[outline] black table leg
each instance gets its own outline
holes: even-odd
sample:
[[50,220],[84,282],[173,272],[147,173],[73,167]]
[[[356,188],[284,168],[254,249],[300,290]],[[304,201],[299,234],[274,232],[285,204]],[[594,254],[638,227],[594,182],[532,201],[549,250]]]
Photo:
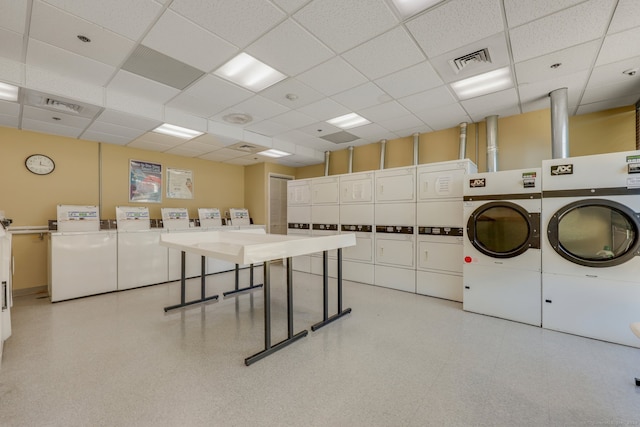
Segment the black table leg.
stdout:
[[338,267],[337,276],[337,286],[338,312],[329,318],[328,315],[328,251],[323,251],[323,320],[315,324],[310,328],[314,331],[334,321],[351,312],[351,308],[342,309],[342,250],[340,247],[337,251],[337,262]]
[[227,292],[223,292],[223,297],[225,297],[244,292],[263,287],[263,284],[254,285],[254,265],[250,263],[250,285],[247,287],[239,288],[239,266],[237,263],[235,266],[235,289]]
[[202,256],[201,259],[201,299],[186,302],[186,254],[184,250],[181,253],[181,303],[163,308],[165,312],[175,309],[212,300],[217,300],[219,296],[215,295],[209,297],[205,297],[206,292],[205,287],[206,257]]
[[292,281],[291,258],[287,258],[287,307],[288,329],[288,338],[274,345],[271,345],[271,322],[270,299],[270,261],[265,261],[264,266],[264,315],[264,350],[253,355],[245,359],[245,365],[249,365],[285,347],[303,337],[307,335],[309,331],[305,330],[293,335],[293,308]]

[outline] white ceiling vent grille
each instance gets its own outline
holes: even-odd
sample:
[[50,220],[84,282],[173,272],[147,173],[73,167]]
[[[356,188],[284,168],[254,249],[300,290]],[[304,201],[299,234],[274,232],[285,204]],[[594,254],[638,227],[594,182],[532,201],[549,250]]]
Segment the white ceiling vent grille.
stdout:
[[259,146],[247,143],[248,142],[238,142],[234,144],[226,147],[226,148],[235,150],[243,152],[247,154],[254,154],[266,150],[268,147]]
[[476,65],[481,64],[492,63],[488,49],[485,48],[480,50],[463,55],[457,58],[452,59],[449,62],[454,72],[457,74],[465,68]]
[[80,114],[83,108],[81,105],[75,104],[54,99],[53,98],[43,97],[42,100],[42,106],[57,110],[62,112],[76,114]]
[[359,137],[350,133],[345,131],[334,133],[329,135],[321,136],[320,138],[325,140],[336,144],[340,144],[354,141],[360,138]]

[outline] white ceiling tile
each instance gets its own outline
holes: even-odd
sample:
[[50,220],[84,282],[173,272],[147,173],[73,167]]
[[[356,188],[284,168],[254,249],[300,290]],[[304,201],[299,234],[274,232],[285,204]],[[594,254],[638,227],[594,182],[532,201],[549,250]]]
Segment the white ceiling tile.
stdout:
[[279,134],[286,132],[288,129],[288,127],[270,120],[266,120],[247,126],[246,129],[263,135],[272,137]]
[[171,147],[155,143],[151,141],[141,140],[134,140],[126,145],[127,147],[140,149],[144,150],[153,151],[163,152],[171,148]]
[[432,130],[440,130],[450,128],[458,125],[463,122],[471,122],[471,119],[459,104],[452,104],[450,105],[428,109],[421,111],[415,115],[428,125]]
[[18,128],[19,126],[19,117],[17,116],[7,115],[0,113],[0,126],[10,127],[14,128]]
[[21,61],[22,57],[23,45],[23,34],[18,33],[0,28],[0,39],[3,41],[0,44],[0,57],[4,57],[13,61]]
[[443,84],[442,80],[428,61],[425,61],[413,66],[381,78],[375,81],[377,85],[390,95],[396,98],[399,98],[420,92],[439,86]]
[[27,118],[23,118],[21,124],[21,129],[49,134],[64,136],[77,139],[84,129],[54,124],[47,122]]
[[328,96],[350,89],[366,82],[368,79],[340,57],[336,57],[314,68],[299,75],[297,79],[318,91]]
[[348,130],[348,132],[361,138],[371,142],[378,141],[382,139],[392,139],[396,138],[396,135],[376,123],[372,123],[367,125],[361,126],[354,128]]
[[215,153],[219,158],[223,157],[227,159],[230,159],[240,157],[247,155],[247,151],[242,151],[229,148],[221,148],[223,149],[216,150],[212,153]]
[[389,29],[398,23],[397,19],[385,2],[379,1],[354,1],[334,0],[324,0],[322,1],[314,1],[296,13],[293,17],[336,52],[341,53]]
[[263,163],[264,162],[264,158],[261,159],[259,156],[255,155],[250,155],[252,156],[247,156],[231,159],[225,162],[226,163],[235,165],[246,166],[259,163]]
[[276,25],[285,17],[284,13],[267,0],[236,0],[232,1],[216,0],[201,1],[183,0],[175,0],[171,3],[170,8],[208,30],[214,33],[238,47],[243,48]]
[[194,149],[184,144],[179,146],[172,148],[166,151],[167,154],[171,154],[176,155],[187,157],[197,157],[207,153],[212,150],[205,151]]
[[588,84],[581,100],[581,104],[585,104],[605,101],[608,99],[612,99],[623,98],[627,96],[636,94],[636,100],[640,99],[640,80],[636,78],[637,79],[629,79],[628,81],[609,85],[592,87]]
[[118,145],[122,146],[126,145],[131,142],[131,138],[99,132],[88,130],[80,135],[80,138],[83,139],[100,142]]
[[529,0],[504,0],[505,11],[509,27],[514,27],[534,20],[572,6],[585,0],[537,0],[533,1]]
[[2,12],[0,15],[0,28],[3,28],[19,34],[24,34],[27,14],[27,10],[28,2],[11,0],[0,0],[0,8]]
[[[432,59],[430,61],[434,68],[442,78],[447,83],[459,80],[510,65],[510,57],[506,41],[504,32],[500,32],[490,37],[467,44],[464,47],[453,50]],[[461,70],[456,71],[451,64],[456,58],[458,58],[478,51],[482,49],[487,49],[489,53],[490,61],[485,63],[479,62],[469,62],[468,65]]]
[[232,143],[236,142],[242,138],[243,134],[243,130],[226,123],[222,123],[210,120],[208,122],[208,132],[217,136],[226,145],[230,145],[226,143],[232,140],[231,144]]
[[161,146],[167,149],[175,147],[181,145],[185,142],[185,139],[172,136],[155,132],[147,132],[136,139],[131,143],[139,143],[143,142],[153,144],[157,146]]
[[[80,128],[83,130],[91,123],[91,119],[61,112],[48,110],[43,108],[38,108],[27,105],[23,106],[23,118],[45,122],[47,122],[53,125]],[[58,119],[57,121],[54,117]]]
[[416,133],[428,133],[434,131],[428,126],[423,124],[423,125],[415,127],[403,129],[401,129],[393,132],[399,137],[402,138],[406,137],[411,136]]
[[206,99],[215,98],[217,103],[225,106],[234,105],[252,97],[254,93],[226,81],[213,75],[206,75],[183,92],[192,96]]
[[420,127],[425,128],[427,127],[422,121],[412,114],[407,115],[378,121],[379,125],[392,132],[400,131],[401,130]]
[[17,116],[19,115],[20,111],[20,104],[16,102],[12,102],[8,101],[0,100],[0,114],[6,115]]
[[202,117],[210,117],[225,108],[226,105],[222,101],[215,97],[204,98],[193,96],[184,92],[183,92],[166,104],[167,107],[184,110],[186,112]]
[[111,109],[105,109],[96,119],[100,121],[130,128],[147,131],[153,129],[162,123],[161,121],[138,116]]
[[230,144],[226,144],[219,139],[216,135],[206,133],[184,143],[187,144],[194,149],[198,149],[202,148],[203,152],[212,151],[216,149],[222,148]]
[[504,30],[502,12],[499,0],[459,0],[446,3],[430,10],[407,22],[406,26],[423,49],[428,57],[434,57],[480,39],[484,38]]
[[236,105],[233,108],[225,110],[212,117],[215,120],[222,121],[225,115],[234,113],[247,114],[251,116],[253,120],[242,127],[246,127],[252,123],[255,123],[289,111],[289,109],[284,106],[266,98],[260,95],[256,95],[251,98]]
[[426,59],[423,54],[414,42],[408,35],[403,27],[397,27],[343,54],[342,57],[346,60],[368,78],[373,80],[403,69],[421,62]]
[[277,150],[283,151],[288,153],[293,154],[296,152],[296,145],[292,143],[283,141],[281,140],[274,139],[273,142],[273,148]]
[[640,55],[640,26],[632,29],[612,35],[606,36],[596,63],[597,66],[606,64],[626,59],[632,57]]
[[200,132],[207,132],[208,128],[208,120],[204,118],[188,114],[183,111],[167,107],[165,110],[164,122],[167,123],[183,127]]
[[[32,18],[29,33],[30,37],[61,48],[112,66],[120,66],[133,48],[135,44],[130,40],[105,29],[98,25],[94,25],[68,13],[36,0],[33,5]],[[91,43],[82,43],[76,35],[83,35],[91,39]]]
[[128,138],[130,141],[139,137],[146,132],[142,130],[130,128],[99,121],[95,121],[87,128],[87,132],[92,132],[117,136],[124,138]]
[[[246,52],[279,71],[290,76],[294,76],[334,56],[333,52],[316,39],[298,24],[291,20],[287,20],[266,34],[247,48]],[[291,52],[297,52],[293,56]]]
[[442,86],[412,95],[399,99],[399,103],[412,112],[422,111],[426,109],[449,105],[456,102],[456,98],[451,93],[446,86]]
[[243,130],[243,138],[242,140],[251,144],[257,145],[266,148],[264,149],[272,148],[273,143],[271,137],[266,136],[247,130]]
[[191,152],[196,152],[200,155],[214,151],[224,147],[219,147],[208,144],[204,144],[191,139],[183,144],[176,148],[181,148],[187,150]]
[[409,111],[396,101],[392,101],[364,109],[358,110],[358,114],[373,122],[379,122],[379,121],[397,118],[408,115]]
[[324,99],[300,108],[299,111],[309,116],[322,121],[341,116],[351,112],[349,109],[328,98],[324,98]]
[[181,92],[179,90],[145,78],[127,71],[120,70],[106,87],[108,89],[124,93],[146,99],[163,104]]
[[337,102],[346,106],[354,111],[369,107],[380,103],[389,101],[390,97],[373,83],[370,82],[357,87],[332,96],[331,98]]
[[584,70],[579,72],[529,84],[523,84],[518,87],[521,102],[523,107],[523,111],[534,111],[539,109],[538,101],[543,99],[546,106],[542,108],[549,108],[550,104],[549,93],[557,89],[563,88],[567,88],[568,96],[568,101],[570,105],[577,105],[584,89],[588,76],[588,71]]
[[214,161],[219,162],[225,162],[225,161],[230,159],[229,157],[224,155],[217,150],[218,151],[215,151],[198,156],[200,158],[206,160]]
[[622,98],[612,99],[605,101],[587,104],[580,105],[577,110],[576,114],[580,115],[585,114],[602,111],[615,108],[632,105],[637,101],[638,97],[637,95],[630,95]]
[[313,118],[294,110],[292,110],[272,118],[271,121],[282,124],[290,129],[296,129],[316,122],[316,119]]
[[607,32],[610,34],[629,29],[640,25],[638,18],[640,15],[640,3],[636,0],[619,0],[612,20]]
[[[605,32],[612,9],[612,0],[591,0],[586,2],[511,30],[510,35],[514,61],[519,62],[602,37]],[[575,25],[577,21],[581,25]]]
[[39,41],[35,39],[30,39],[26,60],[27,64],[44,69],[50,70],[68,78],[74,79],[99,86],[104,86],[114,73],[116,68],[111,66],[54,46]]
[[478,97],[461,102],[462,105],[472,119],[477,122],[483,120],[486,116],[498,115],[504,117],[520,114],[520,110],[517,106],[518,97],[518,93],[515,88],[514,88]]
[[125,36],[132,40],[138,40],[155,20],[162,8],[160,5],[150,0],[138,0],[133,2],[129,0],[110,0],[106,2],[101,0],[46,0],[46,2],[77,16],[117,33]]
[[[593,88],[604,85],[634,81],[640,86],[640,55],[632,58],[625,60],[600,66],[594,68],[589,79],[588,85]],[[638,71],[632,76],[624,73],[624,71],[632,69]]]
[[[544,80],[553,79],[581,71],[586,70],[591,66],[600,47],[600,42],[597,40],[565,49],[553,53],[515,64],[516,75],[518,84],[533,83]],[[551,68],[551,65],[559,63],[561,66],[557,68]]]
[[210,72],[225,62],[239,51],[236,47],[210,32],[196,25],[185,18],[170,10],[166,10],[160,19],[141,42],[146,46],[205,72]]
[[[323,95],[310,87],[293,78],[288,78],[260,92],[261,95],[278,103],[283,105],[288,108],[299,108],[317,101],[323,98]],[[287,95],[294,94],[297,98],[288,100]]]
[[31,90],[35,90],[50,94],[56,95],[55,98],[65,97],[69,102],[91,104],[95,106],[102,106],[104,102],[104,88],[68,78],[46,70],[34,67],[25,67],[25,76],[26,86]]
[[298,131],[302,132],[314,137],[321,137],[326,135],[330,135],[334,133],[341,132],[341,129],[330,124],[326,122],[322,121],[323,122],[318,122],[299,128]]
[[130,113],[135,115],[157,120],[163,120],[163,114],[164,110],[162,105],[139,97],[132,96],[128,94],[111,90],[107,90],[106,93],[106,107],[111,109]]

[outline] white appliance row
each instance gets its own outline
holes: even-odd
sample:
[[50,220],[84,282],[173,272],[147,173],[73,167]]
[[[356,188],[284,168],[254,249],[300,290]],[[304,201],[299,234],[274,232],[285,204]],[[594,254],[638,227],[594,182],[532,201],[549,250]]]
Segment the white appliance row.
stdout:
[[[261,227],[248,224],[223,226],[218,209],[207,209],[200,213],[201,227],[190,227],[187,210],[183,208],[162,208],[164,229],[151,228],[148,209],[144,207],[116,207],[117,230],[100,230],[97,206],[68,206],[60,205],[58,212],[58,230],[49,233],[48,257],[48,291],[52,302],[151,285],[181,279],[181,252],[158,245],[161,233],[183,233]],[[186,260],[186,277],[200,276],[202,265],[201,258],[189,253]],[[205,274],[234,270],[235,264],[207,258]]]
[[[343,232],[356,233],[356,246],[343,249],[343,277],[349,280],[433,296],[461,301],[462,276],[462,186],[464,175],[478,170],[470,160],[456,160],[431,164],[292,181],[288,182],[288,234],[321,235]],[[293,269],[322,275],[322,260],[320,254],[294,258]],[[329,263],[329,275],[335,277],[337,272],[331,269],[335,263]]]

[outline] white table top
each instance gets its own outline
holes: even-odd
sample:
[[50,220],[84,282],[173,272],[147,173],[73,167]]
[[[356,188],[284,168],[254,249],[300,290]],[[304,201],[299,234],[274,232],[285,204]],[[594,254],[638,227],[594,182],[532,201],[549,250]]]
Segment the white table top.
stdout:
[[160,235],[160,245],[199,255],[223,260],[238,264],[249,264],[325,251],[356,245],[355,233],[324,236],[309,236],[265,234],[263,229],[251,229],[253,230],[196,232],[184,233],[168,233]]

